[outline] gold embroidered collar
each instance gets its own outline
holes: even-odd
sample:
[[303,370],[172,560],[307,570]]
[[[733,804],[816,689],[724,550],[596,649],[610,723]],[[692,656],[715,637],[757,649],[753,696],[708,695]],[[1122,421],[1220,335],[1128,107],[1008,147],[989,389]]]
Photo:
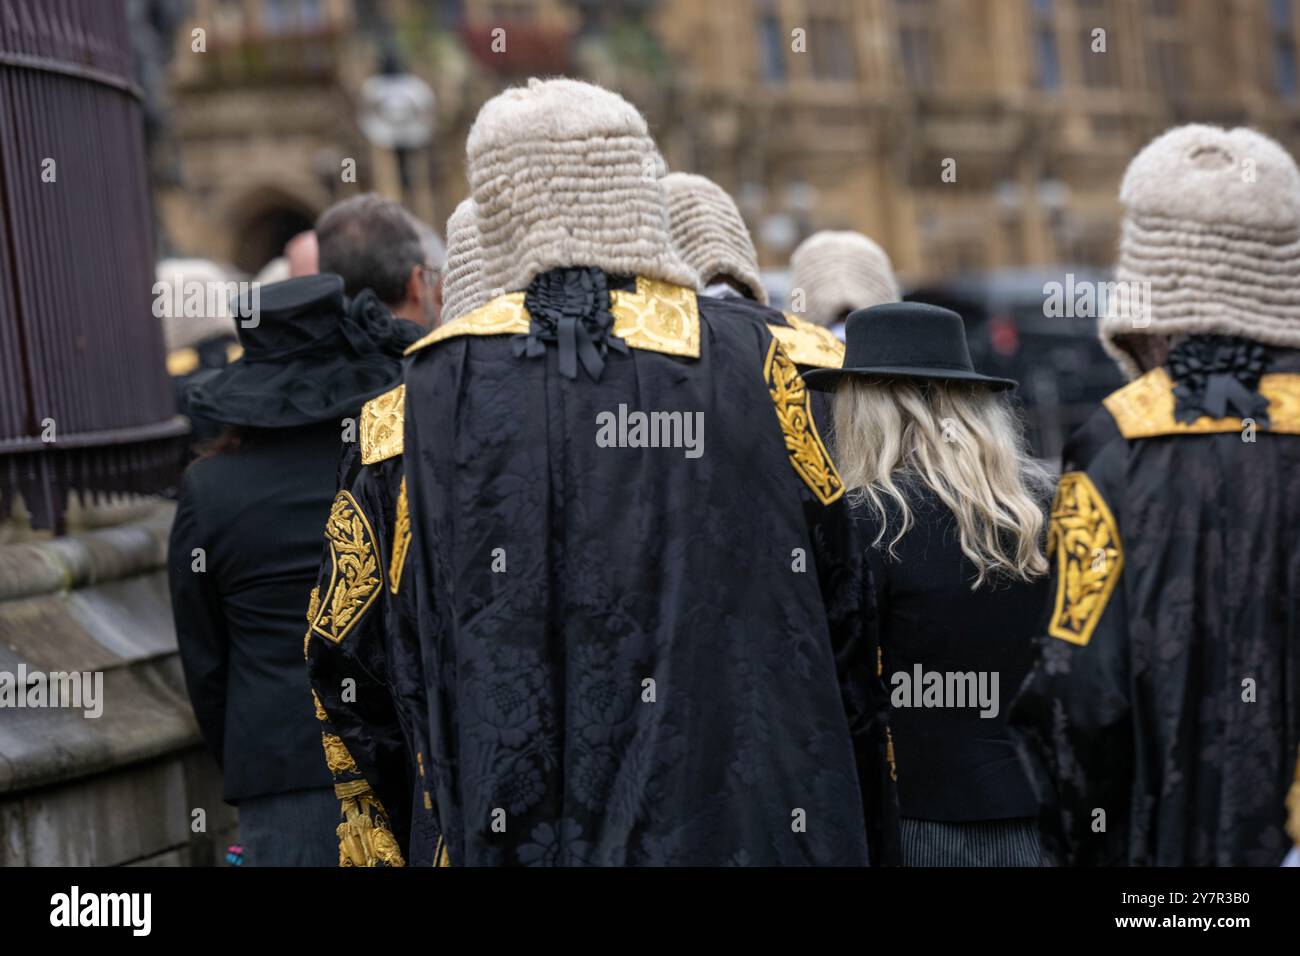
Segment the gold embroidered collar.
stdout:
[[[664,354],[698,358],[700,353],[700,324],[695,290],[661,281],[637,276],[635,291],[611,290],[611,311],[615,320],[612,333],[626,342],[630,347]],[[513,292],[495,298],[484,305],[434,330],[406,349],[407,356],[442,341],[466,335],[494,335],[528,333],[530,321],[524,302],[524,292]]]
[[828,330],[786,312],[787,327],[769,323],[769,328],[789,357],[798,366],[820,368],[842,368],[845,346]]
[[[1127,439],[1151,437],[1166,435],[1241,432],[1243,427],[1242,419],[1230,417],[1217,419],[1204,416],[1189,424],[1175,419],[1175,400],[1172,381],[1164,367],[1158,367],[1108,396],[1103,403],[1115,420],[1122,435]],[[1300,373],[1271,373],[1261,376],[1259,391],[1269,402],[1269,427],[1259,426],[1259,430],[1289,434],[1300,434]]]
[[359,426],[359,438],[363,465],[368,465],[403,454],[404,409],[405,389],[404,383],[366,402],[361,411]]

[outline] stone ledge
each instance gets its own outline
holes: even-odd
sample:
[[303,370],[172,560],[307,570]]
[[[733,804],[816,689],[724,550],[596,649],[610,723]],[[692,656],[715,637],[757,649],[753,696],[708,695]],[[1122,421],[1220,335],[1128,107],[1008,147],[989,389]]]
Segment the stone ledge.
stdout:
[[175,507],[171,502],[160,502],[144,518],[125,525],[90,531],[55,539],[0,545],[0,601],[36,596],[154,571],[165,565],[168,534]]

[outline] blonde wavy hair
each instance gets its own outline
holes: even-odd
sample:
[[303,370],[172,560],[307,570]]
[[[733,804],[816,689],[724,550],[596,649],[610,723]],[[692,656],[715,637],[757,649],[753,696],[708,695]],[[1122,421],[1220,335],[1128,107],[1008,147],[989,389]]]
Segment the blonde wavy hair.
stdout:
[[1005,398],[982,386],[956,382],[852,379],[839,386],[834,399],[834,442],[836,463],[853,504],[873,509],[882,526],[871,546],[880,547],[889,531],[886,498],[898,507],[887,552],[896,557],[895,547],[915,522],[904,486],[917,480],[932,490],[956,518],[961,550],[978,571],[972,591],[994,577],[1009,577],[1029,582],[1050,570],[1042,548],[1045,521],[1044,506],[1054,486],[1054,476],[1027,452],[1020,420]]

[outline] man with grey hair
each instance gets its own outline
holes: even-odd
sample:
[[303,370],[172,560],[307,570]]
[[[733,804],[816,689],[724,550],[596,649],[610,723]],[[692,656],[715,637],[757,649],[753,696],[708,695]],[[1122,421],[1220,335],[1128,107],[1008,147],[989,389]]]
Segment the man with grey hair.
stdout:
[[372,192],[337,202],[320,215],[315,225],[320,271],[343,276],[346,295],[352,298],[368,287],[397,316],[428,328],[438,325],[440,308],[441,242],[431,245],[421,237],[420,224],[399,204]]

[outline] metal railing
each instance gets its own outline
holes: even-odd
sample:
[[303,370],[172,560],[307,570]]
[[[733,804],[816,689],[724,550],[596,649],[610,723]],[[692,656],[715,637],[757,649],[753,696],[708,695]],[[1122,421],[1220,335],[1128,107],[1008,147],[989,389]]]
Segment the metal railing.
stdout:
[[183,460],[186,423],[175,416],[175,399],[165,368],[160,322],[152,315],[153,251],[141,103],[131,79],[131,54],[124,0],[5,0],[0,5],[0,516],[9,512],[14,494],[21,494],[36,526],[60,529],[67,493],[158,492],[173,486]]

